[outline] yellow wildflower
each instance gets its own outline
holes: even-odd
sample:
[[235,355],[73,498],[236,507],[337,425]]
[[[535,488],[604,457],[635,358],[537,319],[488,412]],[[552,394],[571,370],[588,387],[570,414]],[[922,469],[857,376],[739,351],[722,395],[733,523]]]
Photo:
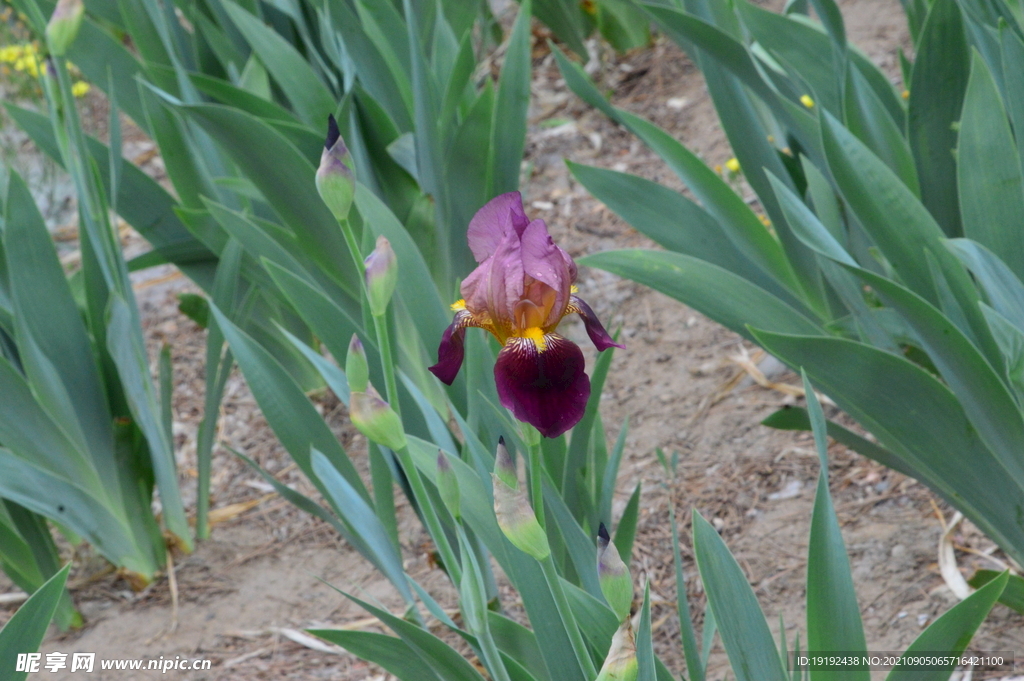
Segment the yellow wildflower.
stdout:
[[81,81],[77,81],[72,85],[71,92],[74,97],[82,97],[90,91],[90,86],[87,82]]
[[14,63],[23,56],[24,50],[23,45],[9,45],[0,48],[0,62],[13,64]]
[[805,94],[800,97],[800,102],[807,108],[813,108],[815,104],[813,99],[809,95]]
[[740,170],[740,163],[735,157],[728,160],[725,165],[729,172],[734,173],[738,173]]
[[909,99],[910,93],[909,89],[904,89],[901,94],[903,99]]
[[27,73],[33,77],[38,77],[39,73],[39,62],[37,57],[33,54],[26,54],[14,61],[14,67],[16,71],[22,71]]

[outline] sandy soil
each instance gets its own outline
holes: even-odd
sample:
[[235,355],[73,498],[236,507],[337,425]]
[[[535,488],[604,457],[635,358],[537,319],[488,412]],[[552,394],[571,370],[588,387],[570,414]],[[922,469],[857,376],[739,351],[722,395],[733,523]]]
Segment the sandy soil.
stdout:
[[[629,349],[616,355],[601,406],[610,440],[630,421],[615,513],[619,513],[638,481],[645,492],[632,566],[636,580],[651,579],[656,650],[674,671],[682,672],[668,518],[670,504],[683,522],[682,542],[692,612],[704,611],[688,538],[689,512],[694,507],[718,527],[750,579],[775,633],[783,620],[789,640],[804,627],[805,555],[817,465],[809,435],[774,431],[758,422],[794,398],[753,384],[734,359],[756,351],[740,338],[673,300],[597,270],[584,270],[580,290],[610,327],[621,325]],[[100,658],[199,658],[213,660],[211,672],[171,672],[191,681],[282,679],[384,680],[390,676],[346,653],[316,651],[294,641],[294,632],[314,625],[376,629],[365,614],[318,580],[398,607],[390,587],[325,525],[294,510],[224,448],[217,448],[212,497],[228,518],[194,554],[176,558],[177,611],[166,579],[137,595],[110,575],[88,580],[92,564],[78,570],[75,597],[88,623],[80,632],[48,637],[43,652],[96,652]],[[939,576],[935,553],[941,529],[936,510],[948,517],[953,513],[922,486],[838,446],[831,447],[830,483],[849,552],[870,650],[901,650],[956,600]],[[564,86],[550,58],[538,47],[528,152],[534,171],[524,187],[529,212],[548,221],[555,238],[575,256],[612,248],[652,246],[571,180],[562,159],[629,171],[680,189],[670,172],[632,137],[580,103]],[[615,93],[613,102],[654,120],[714,165],[731,157],[699,72],[676,47],[660,40],[652,49],[619,58],[608,54],[598,77]],[[175,409],[177,442],[187,490],[194,487],[195,434],[201,417],[204,333],[176,310],[175,295],[189,284],[157,272],[139,293],[151,348],[172,344],[178,388]],[[230,380],[223,408],[221,443],[240,450],[299,490],[310,490],[271,433],[239,374]],[[849,0],[841,2],[850,38],[898,82],[897,48],[910,49],[904,19],[896,0]],[[406,507],[402,511],[402,540],[408,571],[450,608],[456,604],[442,574],[428,561],[426,537]],[[1024,650],[1024,618],[998,605],[974,642],[978,650]],[[316,402],[356,463],[365,468],[365,448],[333,395]],[[653,453],[656,447],[679,452],[678,475],[668,479]],[[956,536],[956,543],[984,552],[992,544],[967,526]],[[711,659],[712,679],[731,674],[719,645]],[[90,678],[130,681],[153,673],[97,672]],[[33,678],[72,679],[77,675],[43,673]],[[159,177],[159,158],[150,158],[145,167]],[[582,327],[569,326],[569,337],[583,341]],[[795,384],[796,376],[782,372],[773,378]],[[965,567],[981,560],[959,553]],[[134,153],[147,155],[144,141]],[[0,608],[0,623],[11,614]]]

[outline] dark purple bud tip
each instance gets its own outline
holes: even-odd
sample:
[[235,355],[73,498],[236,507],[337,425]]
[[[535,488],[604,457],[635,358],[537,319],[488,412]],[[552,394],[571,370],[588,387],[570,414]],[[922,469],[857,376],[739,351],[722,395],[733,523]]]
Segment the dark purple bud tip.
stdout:
[[499,436],[499,440],[498,444],[501,446],[506,446],[505,440],[503,435],[501,436]]
[[340,137],[340,131],[336,120],[332,113],[328,115],[328,130],[325,144],[325,148],[329,150],[334,146]]
[[603,522],[600,522],[598,534],[599,539],[603,540],[606,543],[610,541],[610,536],[606,526]]

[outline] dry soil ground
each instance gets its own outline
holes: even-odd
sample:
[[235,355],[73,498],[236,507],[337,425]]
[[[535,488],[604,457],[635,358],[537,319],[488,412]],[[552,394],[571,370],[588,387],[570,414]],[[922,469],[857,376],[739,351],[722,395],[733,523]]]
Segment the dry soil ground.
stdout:
[[[756,351],[732,333],[674,301],[598,270],[583,270],[579,287],[608,325],[621,326],[628,348],[615,356],[601,407],[609,438],[630,421],[615,510],[619,514],[635,484],[643,482],[644,495],[632,566],[637,579],[651,579],[656,650],[674,670],[682,671],[668,520],[670,504],[682,520],[695,508],[715,523],[742,565],[776,633],[783,621],[789,641],[804,627],[805,552],[817,465],[809,435],[769,430],[758,421],[795,398],[753,383],[738,362]],[[48,637],[43,651],[96,652],[100,658],[205,658],[213,661],[211,672],[170,672],[190,681],[281,679],[388,679],[382,671],[345,653],[315,651],[293,640],[295,632],[314,625],[376,629],[372,621],[319,580],[398,606],[388,584],[327,527],[290,507],[222,446],[216,451],[213,494],[224,519],[194,554],[176,558],[177,610],[166,578],[138,595],[120,581],[88,563],[77,571],[75,597],[88,623],[80,632]],[[956,600],[939,575],[935,556],[941,528],[937,512],[952,514],[922,486],[835,445],[830,450],[831,487],[847,544],[870,650],[901,650]],[[546,219],[556,240],[575,256],[622,247],[651,247],[651,243],[594,200],[570,177],[563,159],[632,172],[680,189],[679,183],[651,152],[569,93],[539,40],[527,156],[533,171],[523,188],[529,213]],[[606,54],[597,77],[614,93],[613,102],[656,121],[714,166],[732,156],[698,71],[676,47],[660,39],[652,49],[621,57]],[[204,333],[176,310],[176,294],[189,285],[165,271],[139,286],[150,351],[165,343],[172,345],[178,386],[175,410],[177,441],[187,489],[194,485],[195,434],[201,414]],[[219,442],[248,454],[288,484],[310,491],[262,418],[240,375],[231,378],[224,403]],[[898,0],[848,0],[840,3],[851,39],[899,84],[897,49],[910,47]],[[402,534],[408,570],[449,608],[456,605],[442,574],[429,563],[426,536],[407,507],[402,509]],[[1015,650],[1024,657],[1024,618],[998,606],[975,639],[978,650]],[[348,425],[345,409],[329,394],[316,403],[358,464],[365,467],[365,445]],[[704,602],[689,546],[687,520],[681,537],[692,612],[702,613]],[[159,178],[161,163],[142,139],[126,153]],[[653,453],[656,447],[680,452],[677,476],[668,479]],[[982,553],[993,545],[967,526],[954,537],[957,544]],[[89,678],[116,681],[153,678],[153,672],[97,672]],[[731,675],[719,645],[711,660],[712,679]],[[967,573],[986,559],[959,552]],[[78,675],[43,672],[36,679],[73,679]],[[796,385],[796,376],[777,372],[773,379]],[[582,328],[571,326],[568,335],[583,341]],[[0,609],[0,623],[11,613]]]

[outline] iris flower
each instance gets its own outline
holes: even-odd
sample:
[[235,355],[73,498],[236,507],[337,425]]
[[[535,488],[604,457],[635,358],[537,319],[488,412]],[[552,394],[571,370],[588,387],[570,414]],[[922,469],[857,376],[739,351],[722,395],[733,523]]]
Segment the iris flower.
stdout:
[[518,419],[534,425],[543,436],[554,438],[572,428],[582,417],[591,390],[582,352],[577,345],[555,332],[562,318],[571,313],[580,314],[588,335],[599,351],[614,347],[625,347],[614,342],[587,303],[575,296],[577,269],[570,255],[554,243],[543,220],[528,220],[518,191],[497,196],[478,211],[468,225],[468,244],[479,266],[461,284],[462,299],[451,306],[456,315],[443,336],[438,351],[438,362],[429,370],[448,386],[453,382],[463,362],[465,328],[480,327],[495,336],[502,346],[494,368],[497,391],[502,404]]

